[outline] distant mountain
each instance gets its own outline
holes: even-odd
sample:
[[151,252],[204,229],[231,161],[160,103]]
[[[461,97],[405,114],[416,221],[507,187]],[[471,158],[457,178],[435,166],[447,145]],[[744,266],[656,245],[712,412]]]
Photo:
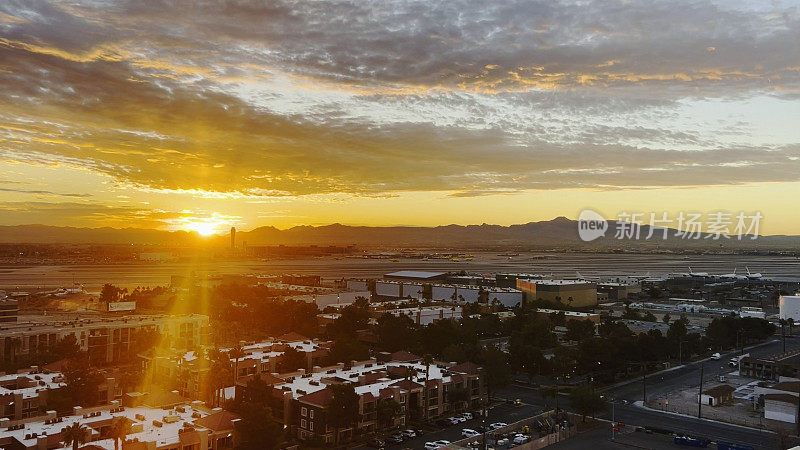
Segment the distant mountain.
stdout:
[[152,229],[124,228],[120,229],[111,227],[93,228],[65,227],[41,225],[21,225],[17,226],[0,226],[0,243],[60,244],[102,244],[167,245],[179,246],[196,244],[199,240],[199,236],[195,233],[180,231],[172,232]]
[[[669,230],[667,239],[662,239],[662,231],[655,230],[653,238],[646,240],[650,227],[642,226],[639,239],[618,240],[614,237],[618,222],[609,221],[606,236],[591,242],[583,242],[578,236],[578,222],[562,217],[551,220],[509,226],[491,225],[448,225],[432,227],[371,227],[334,224],[323,226],[299,226],[283,230],[272,227],[261,227],[248,231],[237,231],[236,241],[239,246],[246,242],[248,246],[275,245],[354,245],[376,247],[451,247],[474,248],[523,247],[563,247],[587,249],[605,249],[629,247],[640,248],[723,248],[800,250],[800,236],[763,236],[755,240],[718,239],[683,239],[673,230]],[[124,244],[170,246],[184,246],[202,243],[223,246],[229,245],[229,237],[225,235],[207,238],[188,232],[173,232],[147,229],[81,228],[34,225],[0,226],[0,243]]]

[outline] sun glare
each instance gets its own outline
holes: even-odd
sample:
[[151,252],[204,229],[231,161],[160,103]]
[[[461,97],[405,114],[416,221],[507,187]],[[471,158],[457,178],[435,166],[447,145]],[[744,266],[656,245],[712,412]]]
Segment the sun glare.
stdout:
[[208,221],[199,221],[197,222],[190,222],[184,225],[184,229],[187,231],[193,231],[203,236],[209,236],[215,234],[218,230],[219,224],[214,222]]

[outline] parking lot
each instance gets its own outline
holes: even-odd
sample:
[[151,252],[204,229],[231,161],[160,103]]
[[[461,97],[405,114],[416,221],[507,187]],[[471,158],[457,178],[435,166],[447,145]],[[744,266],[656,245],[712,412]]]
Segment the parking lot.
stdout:
[[[481,418],[476,417],[472,419],[457,424],[439,427],[422,429],[422,434],[413,438],[407,439],[401,443],[394,443],[386,442],[386,447],[401,449],[405,448],[416,449],[424,449],[426,442],[432,442],[442,440],[446,440],[450,442],[456,442],[463,439],[462,430],[466,428],[468,429],[479,430],[483,422]],[[538,406],[525,404],[517,405],[502,403],[490,408],[486,423],[487,425],[497,422],[513,423],[529,417],[535,416],[542,412],[542,408]]]

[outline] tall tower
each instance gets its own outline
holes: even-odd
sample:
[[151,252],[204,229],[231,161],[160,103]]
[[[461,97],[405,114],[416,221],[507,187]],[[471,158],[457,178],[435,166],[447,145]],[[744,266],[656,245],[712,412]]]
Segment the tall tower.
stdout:
[[230,234],[230,247],[232,250],[235,249],[235,239],[236,229],[235,227],[231,227]]

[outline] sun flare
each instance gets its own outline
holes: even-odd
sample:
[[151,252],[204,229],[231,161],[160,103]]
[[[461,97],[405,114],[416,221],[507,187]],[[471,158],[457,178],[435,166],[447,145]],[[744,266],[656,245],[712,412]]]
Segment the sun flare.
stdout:
[[197,233],[203,236],[209,236],[214,234],[219,231],[219,223],[212,222],[208,221],[198,221],[186,223],[183,227],[185,231],[192,231]]

